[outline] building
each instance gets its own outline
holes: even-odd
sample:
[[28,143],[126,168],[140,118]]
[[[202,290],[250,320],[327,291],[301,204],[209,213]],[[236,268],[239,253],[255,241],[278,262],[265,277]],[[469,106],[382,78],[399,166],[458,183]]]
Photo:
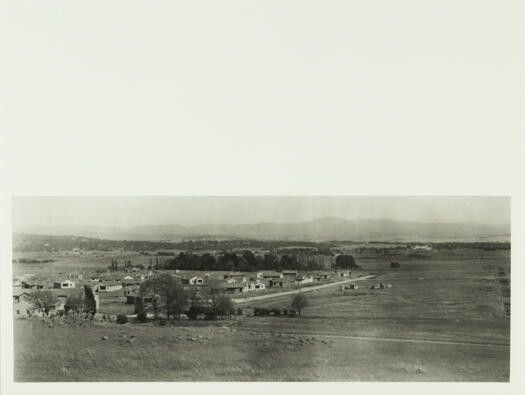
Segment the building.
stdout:
[[349,277],[351,273],[349,270],[338,270],[337,272],[336,270],[336,275],[339,277]]
[[283,270],[282,272],[283,276],[285,276],[296,277],[298,273],[296,270]]
[[289,286],[293,284],[293,279],[286,278],[283,278],[279,279],[271,279],[269,282],[269,286],[272,287],[284,287]]
[[326,273],[317,273],[316,276],[316,278],[319,278],[321,280],[326,280],[330,279],[330,274]]
[[54,288],[57,289],[68,289],[75,288],[75,282],[68,279],[65,280],[61,282],[55,282],[54,284]]
[[241,293],[246,291],[245,290],[246,286],[241,285],[236,283],[232,284],[225,284],[224,289],[226,293],[235,294]]
[[426,245],[416,245],[411,248],[414,250],[424,250],[428,251],[432,250],[432,246]]
[[202,278],[195,276],[194,277],[187,279],[183,279],[183,283],[191,285],[203,285],[204,282]]
[[264,272],[263,274],[263,278],[266,279],[278,279],[283,278],[283,274],[278,272]]
[[117,291],[122,289],[122,283],[115,281],[106,281],[108,282],[103,282],[96,285],[95,284],[94,291],[97,292],[108,292]]
[[263,290],[267,287],[266,286],[263,282],[257,281],[254,283],[252,283],[255,291]]
[[237,279],[245,277],[245,275],[241,273],[227,273],[229,274],[225,274],[224,277],[225,280],[230,279]]
[[29,299],[30,293],[23,291],[15,291],[13,294],[13,309],[15,318],[26,318],[36,313],[40,313],[39,309],[35,309]]
[[313,283],[313,278],[312,276],[306,277],[308,276],[300,276],[295,279],[295,283],[298,284],[302,284]]

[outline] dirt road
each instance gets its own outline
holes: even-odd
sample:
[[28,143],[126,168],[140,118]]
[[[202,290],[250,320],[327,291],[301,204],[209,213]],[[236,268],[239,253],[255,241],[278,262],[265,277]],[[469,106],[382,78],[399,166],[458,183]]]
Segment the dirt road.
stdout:
[[244,303],[273,298],[289,295],[295,294],[301,292],[308,292],[316,290],[335,286],[339,286],[343,284],[351,283],[370,279],[374,277],[373,275],[368,275],[362,277],[351,279],[344,280],[327,284],[322,284],[322,285],[306,287],[294,290],[289,291],[279,292],[257,296],[242,298],[232,299],[233,302],[237,304]]

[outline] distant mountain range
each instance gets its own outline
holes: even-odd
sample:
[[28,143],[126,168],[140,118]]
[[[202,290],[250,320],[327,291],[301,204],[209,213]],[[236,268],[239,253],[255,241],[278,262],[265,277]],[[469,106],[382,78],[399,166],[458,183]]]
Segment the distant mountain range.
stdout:
[[252,224],[216,224],[192,226],[168,225],[150,225],[125,228],[114,227],[80,226],[25,227],[14,229],[18,233],[93,237],[117,240],[176,240],[196,238],[243,238],[266,239],[307,240],[317,241],[326,240],[381,241],[470,241],[510,241],[510,224],[495,225],[474,223],[431,223],[402,221],[386,219],[348,219],[329,217],[324,217],[314,220],[295,223],[281,223],[267,222]]

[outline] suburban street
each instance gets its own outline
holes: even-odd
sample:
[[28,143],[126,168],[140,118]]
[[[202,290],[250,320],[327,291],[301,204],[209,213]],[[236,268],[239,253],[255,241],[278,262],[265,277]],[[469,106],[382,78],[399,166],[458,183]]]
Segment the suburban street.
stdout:
[[306,287],[294,290],[274,293],[251,297],[239,299],[232,299],[233,302],[237,304],[244,303],[273,298],[289,295],[296,294],[302,292],[308,292],[312,291],[340,285],[350,283],[366,280],[370,279],[374,277],[373,275],[368,275],[362,277],[351,279],[344,280],[327,284],[324,284],[316,286]]

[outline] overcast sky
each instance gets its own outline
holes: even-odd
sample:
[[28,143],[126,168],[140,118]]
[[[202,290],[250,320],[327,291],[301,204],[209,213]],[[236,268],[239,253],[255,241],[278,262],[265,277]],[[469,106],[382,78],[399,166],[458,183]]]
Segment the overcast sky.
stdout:
[[327,216],[353,219],[358,218],[379,218],[431,222],[475,222],[497,224],[510,222],[510,199],[502,197],[19,197],[13,199],[13,219],[14,229],[26,226],[72,225],[123,226],[169,224],[190,225],[216,223],[297,222]]

